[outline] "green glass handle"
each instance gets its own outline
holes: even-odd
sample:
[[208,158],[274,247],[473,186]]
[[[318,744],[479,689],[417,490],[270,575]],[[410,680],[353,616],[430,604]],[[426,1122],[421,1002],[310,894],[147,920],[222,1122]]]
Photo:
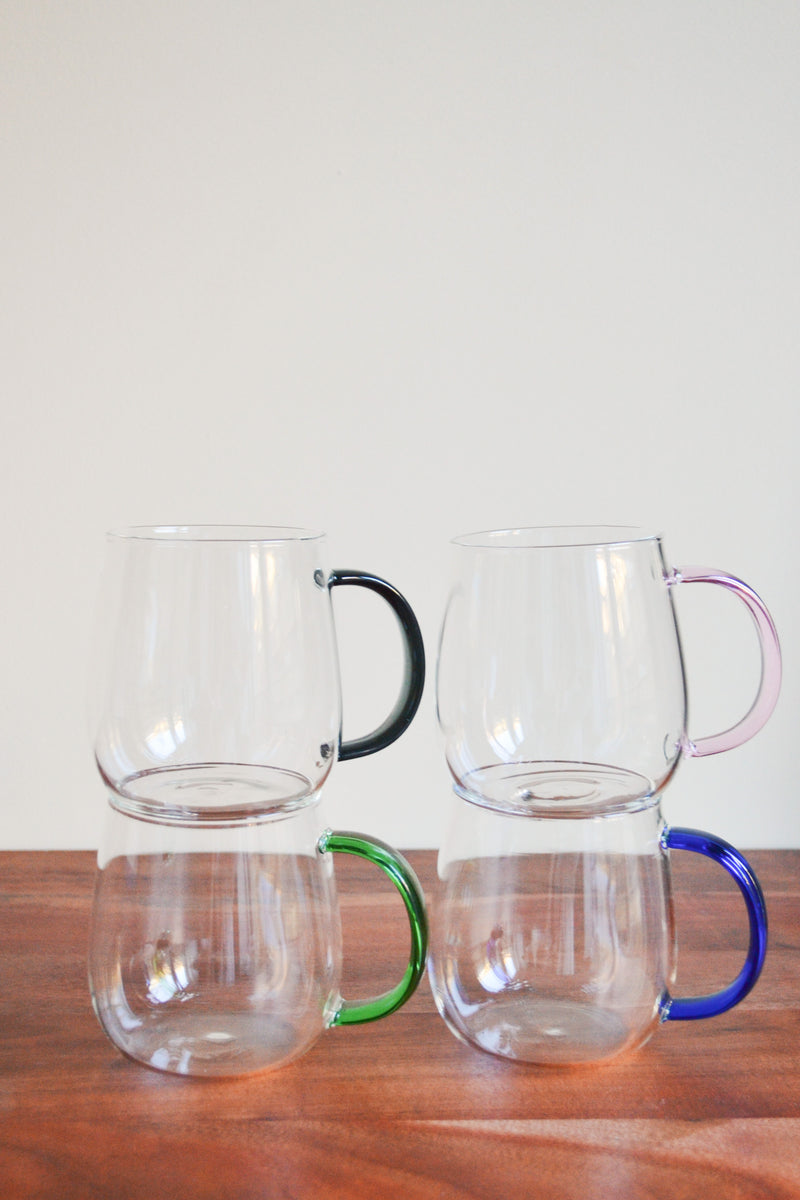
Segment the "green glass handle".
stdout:
[[381,868],[389,877],[403,898],[408,916],[411,936],[411,948],[408,966],[400,983],[391,990],[362,1002],[343,1001],[331,1021],[331,1025],[344,1025],[368,1022],[388,1015],[400,1008],[413,994],[424,972],[428,939],[428,921],[422,888],[412,867],[400,853],[381,841],[350,832],[335,832],[328,830],[318,839],[319,852],[343,852],[361,857]]

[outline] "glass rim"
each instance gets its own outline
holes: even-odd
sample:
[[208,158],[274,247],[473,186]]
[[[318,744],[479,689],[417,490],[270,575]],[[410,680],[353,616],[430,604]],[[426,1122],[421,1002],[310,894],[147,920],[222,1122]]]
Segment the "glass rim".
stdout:
[[464,534],[452,539],[451,544],[462,548],[473,549],[537,550],[552,549],[585,549],[629,545],[642,542],[660,541],[661,535],[642,527],[617,525],[558,526],[512,527]]
[[130,526],[108,530],[106,536],[109,540],[126,540],[171,543],[231,543],[254,544],[289,544],[322,540],[326,536],[324,531],[288,526],[234,525],[211,524],[207,525],[178,525]]

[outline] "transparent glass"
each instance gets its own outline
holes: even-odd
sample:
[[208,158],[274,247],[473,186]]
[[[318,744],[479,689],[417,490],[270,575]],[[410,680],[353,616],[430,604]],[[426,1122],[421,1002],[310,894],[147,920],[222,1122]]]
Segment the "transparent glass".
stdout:
[[[303,1052],[327,1025],[371,1020],[394,1011],[414,991],[424,967],[427,929],[420,886],[403,857],[374,838],[322,830],[319,816],[320,792],[336,761],[378,752],[402,734],[417,711],[424,683],[425,659],[418,623],[406,600],[390,583],[366,572],[328,569],[324,534],[286,527],[138,527],[109,535],[100,601],[91,706],[96,763],[108,791],[109,817],[99,855],[90,958],[90,984],[96,1013],[112,1041],[131,1058],[179,1075],[235,1074],[275,1067]],[[411,927],[411,954],[403,979],[384,995],[351,1005],[340,997],[341,944],[330,852],[358,854],[385,870],[402,894]],[[348,585],[369,588],[390,605],[400,625],[406,668],[395,707],[373,731],[352,741],[342,741],[342,708],[331,589]]]
[[[453,579],[440,638],[437,675],[437,709],[448,765],[461,796],[514,811],[577,813],[591,806],[611,811],[663,791],[683,754],[719,753],[749,738],[766,722],[777,700],[781,674],[780,648],[774,625],[762,601],[746,584],[724,572],[699,567],[670,569],[659,538],[634,528],[584,528],[494,530],[455,539]],[[731,730],[693,741],[687,733],[687,696],[673,594],[680,583],[714,582],[734,591],[750,610],[760,640],[763,670],[759,691],[749,712]]]
[[[395,1011],[414,992],[424,969],[428,927],[422,893],[414,872],[403,857],[376,839],[322,829],[319,802],[294,811],[221,826],[152,823],[129,815],[110,805],[99,855],[89,957],[89,981],[95,1011],[110,1040],[131,1059],[170,1073],[198,1076],[237,1075],[279,1067],[305,1052],[328,1026],[374,1020]],[[342,940],[332,858],[337,850],[366,857],[387,872],[404,900],[411,932],[410,958],[402,979],[385,994],[352,1003],[341,996]]]
[[[324,534],[285,527],[140,527],[109,534],[99,610],[92,715],[96,762],[119,810],[160,821],[229,821],[277,808],[298,807],[315,797],[337,760],[381,750],[403,732],[417,710],[424,681],[424,652],[416,618],[404,598],[387,582],[362,572],[329,571]],[[391,605],[400,624],[407,668],[396,707],[375,732],[353,742],[341,742],[342,713],[338,661],[330,590],[347,583],[372,589]]]
[[[550,1066],[596,1063],[643,1045],[663,1020],[701,1018],[722,1012],[740,1001],[757,981],[766,953],[767,919],[761,887],[743,857],[725,842],[697,831],[667,829],[657,799],[643,800],[637,808],[610,814],[566,817],[524,815],[486,807],[455,797],[449,831],[438,856],[439,885],[432,901],[428,973],[437,1008],[452,1032],[465,1042],[501,1057]],[[676,974],[676,935],[669,869],[670,847],[708,854],[731,872],[745,897],[750,926],[750,942],[744,968],[728,988],[708,996],[674,1000],[670,993]]]

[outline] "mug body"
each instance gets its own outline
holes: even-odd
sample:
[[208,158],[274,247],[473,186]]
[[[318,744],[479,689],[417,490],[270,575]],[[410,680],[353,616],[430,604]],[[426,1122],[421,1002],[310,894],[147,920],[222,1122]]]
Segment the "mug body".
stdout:
[[686,695],[680,641],[660,538],[632,529],[592,528],[504,530],[460,538],[454,543],[453,579],[442,628],[437,669],[437,712],[449,768],[461,795],[514,811],[576,811],[632,805],[664,788],[680,760],[686,728]]
[[506,1058],[549,1066],[598,1062],[643,1044],[658,1026],[675,970],[675,935],[667,856],[661,844],[662,821],[657,800],[644,801],[637,809],[600,816],[540,817],[488,808],[456,797],[449,833],[438,855],[439,886],[432,902],[429,976],[437,1008],[452,1032],[468,1044]]
[[235,1075],[277,1067],[304,1053],[333,1019],[340,1005],[341,936],[331,855],[320,855],[317,844],[321,828],[317,803],[291,813],[275,813],[225,827],[150,823],[110,807],[98,861],[89,960],[90,988],[95,1011],[107,1035],[124,1054],[144,1064],[175,1074],[208,1076]]
[[186,822],[228,821],[279,808],[284,810],[307,803],[322,786],[336,758],[341,726],[340,683],[323,534],[285,527],[140,527],[109,535],[97,625],[93,727],[96,762],[114,803],[120,809],[149,820]]

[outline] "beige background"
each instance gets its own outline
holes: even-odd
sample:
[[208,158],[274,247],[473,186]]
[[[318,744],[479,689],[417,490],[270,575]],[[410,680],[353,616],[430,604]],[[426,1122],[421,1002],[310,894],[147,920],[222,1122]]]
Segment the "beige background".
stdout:
[[[516,3],[509,0],[166,2],[4,0],[0,7],[0,354],[3,499],[1,848],[94,846],[102,803],[84,713],[93,600],[106,527],[130,523],[253,522],[309,525],[329,530],[332,563],[382,572],[408,595],[422,623],[432,670],[421,713],[409,735],[376,759],[342,764],[328,787],[328,819],[412,847],[438,844],[449,791],[433,717],[433,660],[447,585],[447,539],[475,527],[576,522],[636,523],[663,530],[672,562],[707,563],[740,573],[767,599],[782,635],[787,677],[772,724],[749,745],[725,756],[685,763],[664,800],[670,821],[710,828],[743,846],[800,846],[795,767],[798,662],[796,514],[800,304],[800,7],[792,0]],[[759,674],[751,623],[727,595],[695,588],[679,597],[696,736],[718,729],[746,710]],[[361,599],[336,595],[348,735],[374,724],[395,688],[398,650],[391,622]]]

